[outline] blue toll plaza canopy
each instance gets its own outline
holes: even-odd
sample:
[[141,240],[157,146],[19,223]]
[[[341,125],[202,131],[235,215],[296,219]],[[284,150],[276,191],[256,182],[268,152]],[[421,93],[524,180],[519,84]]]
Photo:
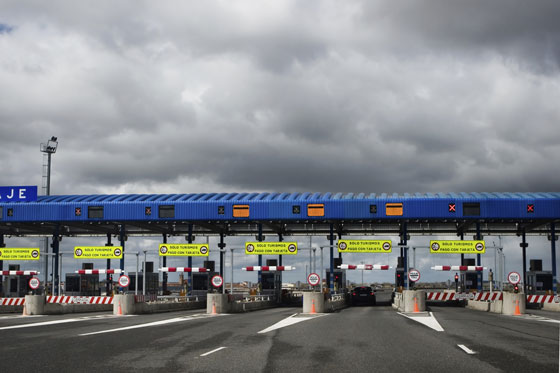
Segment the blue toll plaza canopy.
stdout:
[[147,194],[69,195],[40,196],[33,202],[0,203],[0,234],[20,236],[53,234],[55,230],[61,235],[94,235],[122,233],[122,228],[127,235],[178,234],[188,233],[237,235],[256,234],[258,225],[263,232],[287,235],[330,233],[331,225],[339,235],[358,234],[398,234],[406,222],[407,234],[458,234],[475,233],[477,229],[483,234],[546,234],[548,225],[560,220],[560,193],[416,193],[412,194],[318,193],[204,193],[200,194]]

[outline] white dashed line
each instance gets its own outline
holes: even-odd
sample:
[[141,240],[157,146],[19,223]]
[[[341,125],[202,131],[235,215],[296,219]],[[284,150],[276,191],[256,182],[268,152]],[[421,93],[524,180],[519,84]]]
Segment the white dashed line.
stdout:
[[472,350],[471,350],[467,347],[465,345],[459,344],[460,345],[456,345],[460,348],[465,352],[468,354],[476,354],[476,352]]
[[204,357],[221,350],[227,348],[225,347],[220,347],[218,348],[213,350],[200,355],[200,357]]

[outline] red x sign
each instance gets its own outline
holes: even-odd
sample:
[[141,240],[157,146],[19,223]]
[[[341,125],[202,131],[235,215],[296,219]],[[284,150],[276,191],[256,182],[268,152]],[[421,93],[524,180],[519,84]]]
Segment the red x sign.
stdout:
[[534,213],[534,204],[528,204],[527,207],[527,212],[530,213]]
[[75,210],[75,215],[77,216],[81,216],[81,209],[80,207],[76,207]]
[[449,212],[456,212],[456,204],[454,203],[449,203]]

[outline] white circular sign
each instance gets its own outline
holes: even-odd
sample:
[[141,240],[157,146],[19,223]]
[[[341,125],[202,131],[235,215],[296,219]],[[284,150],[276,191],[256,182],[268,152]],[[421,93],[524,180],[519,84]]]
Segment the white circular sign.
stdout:
[[212,277],[211,282],[214,287],[217,288],[221,287],[223,283],[223,279],[221,276],[217,275],[216,275]]
[[121,287],[128,287],[130,283],[130,278],[128,276],[124,275],[123,275],[119,277],[118,282]]
[[408,276],[410,281],[413,282],[417,282],[420,278],[420,273],[418,270],[414,269],[410,269],[409,272]]
[[519,283],[521,279],[521,277],[519,273],[515,272],[510,272],[508,275],[508,282],[509,282],[513,285],[515,285]]
[[308,283],[312,286],[315,286],[319,284],[320,282],[320,276],[316,273],[313,273],[309,274],[307,279]]
[[40,280],[37,278],[33,277],[29,279],[28,283],[30,288],[34,290],[38,288],[40,284]]

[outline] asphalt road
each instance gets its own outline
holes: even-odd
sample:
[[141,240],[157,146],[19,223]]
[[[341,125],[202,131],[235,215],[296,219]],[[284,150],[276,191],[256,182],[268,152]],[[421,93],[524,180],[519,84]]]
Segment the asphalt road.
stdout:
[[[432,307],[432,313],[445,331],[438,332],[398,313],[388,305],[374,307],[351,307],[332,314],[313,316],[299,314],[300,308],[278,308],[243,314],[211,316],[195,311],[120,317],[107,314],[82,314],[32,317],[0,316],[0,372],[35,371],[45,372],[74,370],[87,371],[197,371],[260,372],[281,371],[304,372],[345,371],[491,372],[498,371],[521,372],[558,372],[559,327],[557,314],[547,313],[531,316],[515,317],[483,313],[462,308]],[[260,333],[282,320],[293,325]],[[475,354],[469,354],[457,345],[463,345]]]

